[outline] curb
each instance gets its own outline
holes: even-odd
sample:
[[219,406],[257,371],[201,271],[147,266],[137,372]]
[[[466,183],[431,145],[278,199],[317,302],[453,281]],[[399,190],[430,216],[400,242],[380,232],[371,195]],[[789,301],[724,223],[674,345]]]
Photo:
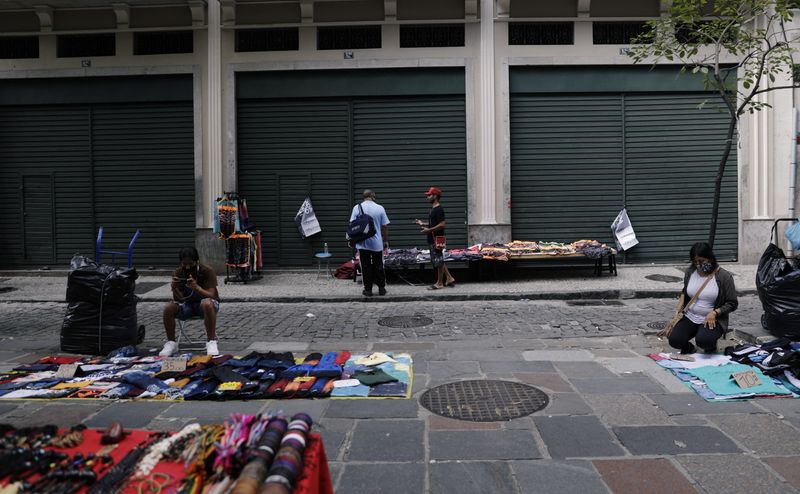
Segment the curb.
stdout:
[[[241,297],[225,297],[222,302],[239,303],[351,303],[355,302],[378,303],[405,302],[450,302],[473,301],[541,301],[552,300],[556,301],[577,300],[615,300],[661,298],[676,298],[679,292],[675,290],[596,290],[594,291],[559,292],[503,293],[420,295],[374,296],[370,298],[362,296],[329,297],[319,296],[283,296],[275,297],[263,296]],[[10,299],[0,299],[0,303],[66,303],[66,300],[42,299]],[[146,297],[139,297],[139,302],[165,302],[163,297]],[[737,296],[746,296],[757,295],[757,290],[737,290]]]

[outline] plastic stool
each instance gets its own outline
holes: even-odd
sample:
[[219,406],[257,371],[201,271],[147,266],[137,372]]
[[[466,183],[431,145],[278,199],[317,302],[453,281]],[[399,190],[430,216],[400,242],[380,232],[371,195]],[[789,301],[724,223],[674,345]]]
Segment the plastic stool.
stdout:
[[329,278],[332,274],[330,267],[330,259],[333,255],[331,253],[319,252],[314,254],[315,259],[316,257],[318,267],[317,274],[317,279],[319,279],[321,270],[321,266],[322,262],[325,262]]
[[[199,341],[195,343],[188,335],[185,330],[185,325],[191,321],[204,321],[203,316],[196,315],[198,316],[193,316],[187,319],[176,319],[178,327],[179,333],[176,339],[177,349],[180,350],[181,346],[181,341],[185,339],[187,343],[187,347],[191,347],[192,349],[199,348],[205,348],[205,344]],[[203,329],[205,335],[205,326]]]

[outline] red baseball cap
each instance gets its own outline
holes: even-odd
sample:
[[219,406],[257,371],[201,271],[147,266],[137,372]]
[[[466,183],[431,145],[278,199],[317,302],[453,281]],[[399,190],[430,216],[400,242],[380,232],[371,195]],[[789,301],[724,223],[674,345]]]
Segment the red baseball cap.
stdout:
[[442,191],[438,188],[433,186],[429,188],[427,192],[425,192],[425,196],[429,196],[434,195],[440,196],[442,195]]

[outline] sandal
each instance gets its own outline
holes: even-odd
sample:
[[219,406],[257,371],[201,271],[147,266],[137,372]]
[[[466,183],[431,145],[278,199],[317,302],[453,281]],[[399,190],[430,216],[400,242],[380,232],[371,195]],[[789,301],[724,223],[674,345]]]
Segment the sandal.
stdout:
[[427,290],[438,290],[443,288],[444,287],[439,287],[435,285],[432,285],[428,287]]
[[455,281],[451,281],[453,282],[445,283],[445,286],[451,288],[455,288],[456,284]]

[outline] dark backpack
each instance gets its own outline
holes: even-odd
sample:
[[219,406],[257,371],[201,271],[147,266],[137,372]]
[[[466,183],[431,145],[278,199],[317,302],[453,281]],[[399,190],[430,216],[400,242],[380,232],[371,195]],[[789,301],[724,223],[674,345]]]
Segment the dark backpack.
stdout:
[[346,232],[346,238],[354,242],[360,242],[374,236],[377,232],[375,227],[373,218],[369,215],[364,213],[362,206],[359,204],[359,210],[360,214],[352,221],[350,222]]

